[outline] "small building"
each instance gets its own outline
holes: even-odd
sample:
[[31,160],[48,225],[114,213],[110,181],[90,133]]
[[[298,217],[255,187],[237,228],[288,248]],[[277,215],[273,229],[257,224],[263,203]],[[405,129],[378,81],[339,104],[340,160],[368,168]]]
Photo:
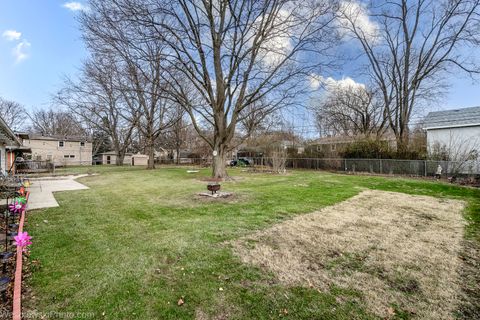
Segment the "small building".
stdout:
[[56,166],[87,165],[92,165],[92,142],[84,137],[62,136],[45,136],[37,134],[27,134],[23,140],[23,146],[31,149],[31,160],[40,161],[47,161],[51,162]]
[[443,153],[448,160],[456,161],[479,160],[480,144],[480,107],[471,107],[469,108],[432,112],[426,116],[424,127],[427,133],[427,147],[429,155],[433,156],[438,153]]
[[[142,154],[138,154],[126,153],[123,160],[123,165],[142,166],[146,166],[148,163],[149,156]],[[99,154],[101,161],[102,165],[114,165],[116,164],[117,156],[115,151],[110,151],[103,153]]]
[[148,164],[149,156],[142,154],[133,154],[131,158],[131,165],[134,166],[147,166]]
[[[101,163],[104,165],[115,165],[117,160],[117,155],[115,151],[110,151],[103,153],[99,154],[101,157]],[[126,153],[123,160],[123,165],[131,165],[132,159],[132,154],[130,153]]]

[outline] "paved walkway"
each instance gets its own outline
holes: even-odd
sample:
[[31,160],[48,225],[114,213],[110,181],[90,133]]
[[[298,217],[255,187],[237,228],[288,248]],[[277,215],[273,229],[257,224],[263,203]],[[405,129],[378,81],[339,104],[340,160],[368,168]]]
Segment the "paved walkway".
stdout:
[[31,183],[28,205],[28,210],[53,207],[58,207],[59,205],[54,196],[53,192],[62,191],[90,189],[88,187],[74,180],[88,175],[78,175],[76,176],[68,176],[55,178],[51,177],[35,179],[30,179]]

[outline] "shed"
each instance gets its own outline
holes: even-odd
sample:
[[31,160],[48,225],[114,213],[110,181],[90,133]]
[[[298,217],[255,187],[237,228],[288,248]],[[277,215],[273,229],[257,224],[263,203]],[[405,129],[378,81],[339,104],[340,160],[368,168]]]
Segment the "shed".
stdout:
[[148,162],[149,156],[142,154],[135,154],[131,156],[131,162],[132,166],[144,166],[148,165]]
[[[101,163],[105,165],[115,165],[117,156],[115,151],[110,151],[103,153],[99,154],[101,157]],[[131,165],[132,161],[132,154],[130,153],[126,153],[124,157],[123,164],[124,165]]]

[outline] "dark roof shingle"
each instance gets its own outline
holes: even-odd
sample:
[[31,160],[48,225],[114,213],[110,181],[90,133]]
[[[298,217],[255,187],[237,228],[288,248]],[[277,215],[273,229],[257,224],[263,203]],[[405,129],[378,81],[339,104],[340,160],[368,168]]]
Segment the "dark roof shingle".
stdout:
[[480,125],[480,107],[472,107],[460,109],[430,112],[425,119],[425,123],[424,128],[429,129],[448,127],[460,127],[472,125]]

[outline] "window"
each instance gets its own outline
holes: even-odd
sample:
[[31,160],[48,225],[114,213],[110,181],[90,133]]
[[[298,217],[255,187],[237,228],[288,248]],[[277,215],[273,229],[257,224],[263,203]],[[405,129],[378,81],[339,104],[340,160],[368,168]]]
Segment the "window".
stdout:
[[75,155],[64,155],[65,160],[66,159],[71,158],[75,158]]
[[81,142],[80,143],[80,147],[85,147],[85,142],[83,141]]
[[69,155],[64,155],[64,158],[69,158]]
[[59,147],[64,147],[64,141],[59,141],[58,144]]
[[70,158],[75,158],[75,155],[70,155]]

